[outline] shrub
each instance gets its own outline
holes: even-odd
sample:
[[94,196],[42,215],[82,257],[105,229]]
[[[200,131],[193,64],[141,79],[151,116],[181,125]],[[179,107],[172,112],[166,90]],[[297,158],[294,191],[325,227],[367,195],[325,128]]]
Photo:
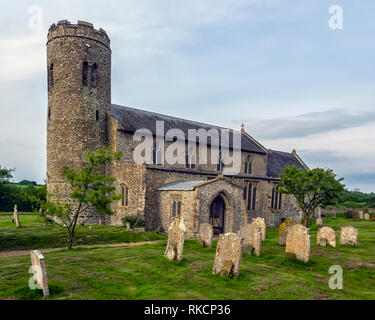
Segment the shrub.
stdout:
[[122,221],[124,226],[128,223],[130,224],[130,228],[135,229],[133,228],[139,227],[143,227],[145,226],[145,222],[143,218],[139,217],[136,215],[130,215],[125,217],[121,219],[123,220]]

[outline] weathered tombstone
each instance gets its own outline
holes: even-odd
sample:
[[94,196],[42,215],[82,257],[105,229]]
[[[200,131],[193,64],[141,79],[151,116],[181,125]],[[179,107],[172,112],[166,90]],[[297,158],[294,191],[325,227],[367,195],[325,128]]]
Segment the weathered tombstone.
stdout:
[[171,224],[169,228],[169,233],[167,245],[164,255],[168,260],[175,260],[181,261],[182,257],[186,228],[183,218],[177,217]]
[[17,205],[15,205],[14,208],[13,217],[12,222],[15,222],[16,224],[17,229],[18,227],[22,227],[21,226],[19,219],[17,207]]
[[213,228],[212,224],[206,223],[204,223],[200,225],[199,232],[199,244],[203,246],[204,247],[211,248],[212,246],[213,232]]
[[350,226],[346,226],[341,228],[340,237],[340,245],[356,246],[357,245],[358,229],[354,228]]
[[212,273],[215,274],[220,273],[221,276],[232,276],[237,277],[239,276],[241,260],[242,260],[242,246],[243,242],[242,238],[233,233],[227,233],[225,234],[220,234],[216,250],[216,253]]
[[363,211],[361,210],[356,209],[354,210],[348,210],[346,213],[346,217],[349,218],[353,219],[354,220],[359,220],[363,219]]
[[316,225],[321,226],[323,225],[323,222],[321,218],[317,218],[316,221]]
[[317,244],[321,246],[326,246],[327,243],[333,247],[336,247],[336,236],[334,230],[330,227],[325,227],[327,226],[320,228],[319,227],[317,234]]
[[33,275],[34,279],[38,284],[43,291],[44,296],[49,296],[50,294],[48,285],[48,281],[46,267],[44,259],[44,257],[39,250],[34,250],[30,252],[32,268]]
[[12,223],[15,223],[16,222],[15,215],[18,214],[17,205],[16,203],[14,206],[14,209],[12,217]]
[[256,224],[261,230],[262,240],[264,241],[266,237],[266,224],[264,218],[258,217],[257,218],[253,218],[252,223]]
[[126,227],[126,231],[130,231],[131,229],[130,223],[128,222],[125,223]]
[[365,213],[364,216],[364,220],[370,220],[370,217],[368,213]]
[[336,212],[332,212],[331,214],[331,218],[336,219]]
[[262,235],[262,231],[258,224],[253,222],[254,223],[244,225],[241,227],[237,234],[243,241],[242,248],[243,246],[243,253],[249,254],[253,254],[253,253],[259,256],[261,251]]
[[279,230],[279,244],[284,245],[286,242],[286,237],[288,230],[293,224],[293,222],[291,218],[288,218],[280,225]]
[[286,238],[286,248],[285,250],[287,258],[294,258],[305,262],[309,262],[310,248],[310,237],[308,228],[305,227],[299,224],[296,224],[289,228]]

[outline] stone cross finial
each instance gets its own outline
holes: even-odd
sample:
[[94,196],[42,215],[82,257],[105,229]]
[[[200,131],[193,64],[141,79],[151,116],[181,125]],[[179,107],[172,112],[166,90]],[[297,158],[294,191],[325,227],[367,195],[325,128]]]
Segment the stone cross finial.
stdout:
[[241,132],[245,132],[244,128],[245,126],[245,124],[243,123],[241,123]]

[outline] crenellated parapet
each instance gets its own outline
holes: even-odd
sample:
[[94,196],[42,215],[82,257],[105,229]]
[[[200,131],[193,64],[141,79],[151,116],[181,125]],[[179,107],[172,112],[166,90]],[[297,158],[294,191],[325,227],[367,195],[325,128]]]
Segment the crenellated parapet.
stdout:
[[88,38],[95,41],[98,41],[109,49],[110,49],[110,40],[106,32],[101,28],[95,29],[92,23],[87,22],[83,21],[78,21],[77,24],[73,24],[66,20],[59,20],[56,25],[55,23],[50,26],[47,38],[48,39],[47,44],[53,39],[58,38],[65,37],[69,37]]

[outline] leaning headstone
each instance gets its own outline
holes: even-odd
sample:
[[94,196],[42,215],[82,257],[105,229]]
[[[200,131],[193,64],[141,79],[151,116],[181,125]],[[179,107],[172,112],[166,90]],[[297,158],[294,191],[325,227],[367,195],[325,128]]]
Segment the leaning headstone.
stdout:
[[169,228],[169,233],[167,245],[164,255],[168,260],[176,260],[181,261],[182,257],[186,228],[183,218],[177,217],[171,224]]
[[310,237],[308,228],[298,224],[296,224],[289,228],[286,238],[286,248],[285,250],[287,258],[294,258],[305,262],[309,262],[310,248]]
[[364,216],[364,220],[370,220],[370,215],[367,213],[365,213]]
[[253,223],[258,226],[261,230],[262,240],[264,241],[266,237],[266,224],[264,218],[258,217],[252,219],[252,223]]
[[21,227],[21,225],[19,219],[17,207],[17,205],[15,205],[14,208],[13,217],[12,221],[16,223],[16,227],[19,228],[17,227]]
[[30,252],[32,268],[33,275],[34,279],[38,284],[43,291],[44,296],[49,296],[50,294],[48,285],[48,281],[46,267],[44,259],[44,257],[39,250],[34,250]]
[[210,248],[212,247],[213,232],[213,228],[212,224],[206,223],[204,223],[200,225],[199,232],[199,244],[203,246],[203,247]]
[[293,222],[291,218],[288,218],[280,225],[279,230],[279,243],[280,245],[284,245],[286,242],[286,237],[288,230],[293,224]]
[[318,226],[322,226],[323,224],[322,218],[317,218],[316,221],[316,225]]
[[325,246],[328,244],[332,246],[332,247],[336,247],[336,236],[333,228],[324,226],[326,227],[319,228],[317,234],[317,245],[324,246]]
[[12,217],[12,223],[15,223],[15,216],[18,212],[17,208],[17,204],[15,204],[14,207],[14,209]]
[[212,273],[215,274],[219,273],[222,276],[232,276],[237,277],[239,276],[241,260],[242,260],[242,245],[243,241],[242,238],[233,233],[226,233],[219,236],[213,268]]
[[259,256],[261,251],[262,237],[262,230],[256,222],[252,222],[254,223],[243,225],[239,230],[237,235],[243,240],[243,253],[248,254],[255,254]]
[[340,237],[340,245],[356,246],[357,245],[358,229],[354,228],[350,226],[346,226],[341,228]]

